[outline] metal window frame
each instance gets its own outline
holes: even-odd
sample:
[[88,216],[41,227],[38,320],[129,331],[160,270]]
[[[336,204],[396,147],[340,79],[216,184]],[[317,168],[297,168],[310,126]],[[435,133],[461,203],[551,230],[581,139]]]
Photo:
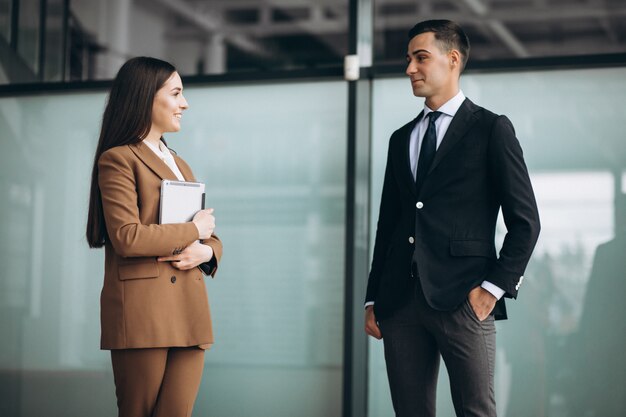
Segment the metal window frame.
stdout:
[[17,51],[18,44],[19,24],[19,20],[20,0],[11,0],[10,20],[9,43],[12,50]]
[[[570,56],[480,61],[469,61],[465,74],[482,73],[495,73],[529,71],[621,67],[626,67],[626,53],[612,54]],[[320,68],[289,70],[276,70],[265,72],[240,72],[215,75],[181,76],[187,85],[232,85],[259,84],[281,82],[293,82],[323,80],[343,80],[343,66],[337,65]],[[0,85],[0,97],[76,92],[81,91],[102,91],[110,87],[112,80],[92,80],[84,81],[42,82],[8,84]],[[379,65],[375,64],[371,67],[361,68],[361,80],[368,80],[372,81],[382,78],[404,77],[404,64],[396,64]],[[67,45],[63,47],[66,54]],[[349,0],[353,2],[360,0]]]
[[[364,301],[369,267],[370,215],[371,163],[371,114],[372,80],[370,72],[362,68],[364,77],[355,81],[348,81],[348,123],[347,130],[346,193],[344,285],[344,336],[342,417],[368,416],[368,341],[364,329]],[[374,0],[350,0],[349,21],[349,55],[359,55],[360,60],[366,60],[373,55],[373,17]]]
[[37,64],[36,75],[40,81],[45,81],[46,48],[47,30],[47,0],[39,0],[39,27]]

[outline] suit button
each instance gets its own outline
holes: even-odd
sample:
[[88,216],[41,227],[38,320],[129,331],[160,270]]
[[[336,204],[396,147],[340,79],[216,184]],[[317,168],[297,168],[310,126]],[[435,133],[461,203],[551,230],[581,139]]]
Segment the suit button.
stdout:
[[415,241],[413,237],[411,237],[413,236],[409,237],[408,242],[409,240],[409,243],[413,244],[414,242]]
[[176,276],[172,276],[170,280],[172,281],[170,282],[174,284],[176,281]]
[[424,205],[423,202],[420,201],[416,203],[416,208],[418,209],[422,209]]

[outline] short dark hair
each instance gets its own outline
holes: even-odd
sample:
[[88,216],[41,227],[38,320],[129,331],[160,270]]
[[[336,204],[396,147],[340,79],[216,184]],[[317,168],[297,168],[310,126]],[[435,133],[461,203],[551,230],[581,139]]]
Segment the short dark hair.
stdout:
[[444,51],[448,52],[454,49],[458,50],[462,57],[462,63],[461,72],[462,72],[469,58],[470,46],[469,39],[461,27],[455,22],[448,20],[428,20],[417,23],[408,33],[409,40],[420,34],[430,32],[434,33],[435,39],[437,40]]

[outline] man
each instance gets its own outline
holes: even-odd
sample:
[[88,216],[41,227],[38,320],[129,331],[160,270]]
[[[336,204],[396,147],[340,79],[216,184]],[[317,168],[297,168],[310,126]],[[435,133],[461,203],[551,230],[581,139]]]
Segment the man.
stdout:
[[[443,20],[419,22],[409,33],[406,73],[410,79],[414,95],[425,98],[424,110],[415,119],[393,133],[390,141],[373,258],[366,296],[366,333],[384,341],[386,366],[396,416],[435,416],[435,398],[440,354],[449,372],[453,402],[457,416],[496,416],[494,388],[495,338],[494,319],[507,318],[503,297],[516,298],[529,259],[540,230],[537,207],[521,149],[510,121],[472,103],[459,89],[459,79],[468,59],[469,42],[463,30],[454,22]],[[496,255],[494,241],[497,217],[501,207],[507,232],[500,254]]]

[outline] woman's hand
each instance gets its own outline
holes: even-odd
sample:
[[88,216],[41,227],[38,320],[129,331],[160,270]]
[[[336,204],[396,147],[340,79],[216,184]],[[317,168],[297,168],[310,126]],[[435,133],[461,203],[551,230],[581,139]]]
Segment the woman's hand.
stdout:
[[196,225],[199,233],[199,239],[209,239],[213,233],[215,226],[215,218],[212,213],[213,213],[214,209],[211,208],[207,209],[201,210],[193,216],[192,222]]
[[159,262],[171,262],[172,267],[182,270],[188,270],[193,268],[212,259],[213,255],[213,250],[209,245],[204,245],[197,241],[195,241],[183,250],[180,254],[171,256],[161,257],[157,258]]

